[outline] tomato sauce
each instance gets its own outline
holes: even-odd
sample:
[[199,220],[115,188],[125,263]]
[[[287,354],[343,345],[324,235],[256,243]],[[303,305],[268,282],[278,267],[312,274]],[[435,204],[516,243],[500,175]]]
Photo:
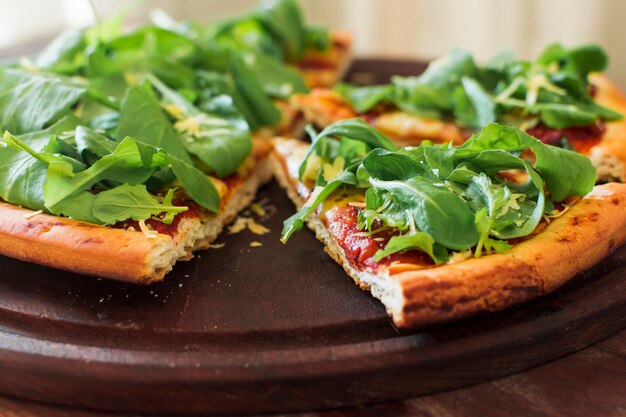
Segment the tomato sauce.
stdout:
[[[171,224],[166,224],[154,218],[149,219],[144,222],[155,231],[161,234],[165,234],[174,237],[177,233],[178,229],[178,225],[183,218],[195,218],[200,217],[200,207],[193,202],[188,200],[182,200],[176,199],[171,203],[175,206],[185,206],[189,209],[185,211],[177,214],[174,218]],[[127,220],[113,225],[114,228],[125,229],[133,228],[137,231],[141,231],[138,221],[132,220]]]
[[390,255],[376,262],[372,258],[378,250],[383,249],[394,234],[389,232],[384,232],[368,235],[359,229],[358,224],[359,208],[348,205],[336,206],[324,213],[323,220],[330,234],[343,250],[350,265],[358,269],[369,269],[376,271],[382,266],[398,262],[429,266],[434,264],[429,256],[422,252],[415,250]]
[[543,125],[539,125],[526,131],[526,132],[547,144],[557,146],[562,146],[562,138],[567,139],[578,153],[589,154],[592,148],[599,143],[606,129],[602,121],[592,125],[557,129],[550,128]]

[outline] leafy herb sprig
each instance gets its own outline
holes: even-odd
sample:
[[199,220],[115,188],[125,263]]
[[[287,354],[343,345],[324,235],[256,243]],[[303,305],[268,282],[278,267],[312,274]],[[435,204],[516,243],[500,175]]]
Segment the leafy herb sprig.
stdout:
[[[339,122],[314,135],[311,147],[300,168],[301,181],[315,180],[315,187],[304,207],[285,221],[282,236],[283,243],[296,231],[302,228],[304,222],[320,204],[341,187],[361,188],[365,194],[366,207],[359,212],[358,228],[374,235],[381,229],[397,232],[373,258],[377,261],[388,255],[407,250],[418,250],[426,253],[437,263],[446,262],[450,252],[473,249],[475,257],[485,253],[506,251],[509,247],[507,240],[526,236],[533,232],[545,214],[550,214],[554,209],[554,202],[589,193],[595,182],[595,170],[588,158],[574,152],[546,145],[516,127],[490,124],[459,147],[424,142],[418,147],[399,148],[361,119],[352,119]],[[510,181],[501,173],[512,170],[525,172],[527,180],[520,182]],[[520,156],[525,150],[534,153],[534,163]]]
[[366,112],[380,104],[393,106],[407,113],[437,118],[454,120],[464,127],[474,131],[494,122],[503,122],[527,129],[541,123],[550,128],[559,129],[569,127],[591,125],[601,120],[606,121],[621,119],[622,115],[595,103],[589,91],[588,73],[605,70],[608,60],[603,50],[596,45],[588,45],[567,49],[559,44],[552,44],[547,47],[533,63],[515,59],[510,51],[505,51],[497,55],[484,66],[478,66],[470,54],[463,50],[453,50],[447,55],[432,62],[422,75],[410,77],[393,76],[391,84],[379,86],[357,87],[340,84],[335,91],[346,99],[357,112]]

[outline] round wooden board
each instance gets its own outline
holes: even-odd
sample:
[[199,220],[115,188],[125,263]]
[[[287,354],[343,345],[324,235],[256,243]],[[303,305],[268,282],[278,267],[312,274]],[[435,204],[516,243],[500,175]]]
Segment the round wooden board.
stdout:
[[[626,248],[622,248],[593,269],[580,275],[556,293],[505,311],[411,332],[396,330],[379,302],[358,288],[325,253],[310,231],[298,232],[285,247],[278,242],[283,219],[293,213],[293,206],[274,182],[261,190],[259,199],[266,199],[277,211],[263,223],[272,231],[263,237],[246,232],[219,237],[224,248],[208,250],[189,262],[179,263],[163,282],[143,287],[82,276],[0,257],[0,392],[30,399],[87,408],[131,412],[184,414],[218,413],[223,414],[277,412],[330,408],[404,398],[467,385],[520,371],[585,347],[626,327]],[[362,60],[353,73],[365,76],[376,63]],[[262,247],[250,247],[252,241],[262,242]]]

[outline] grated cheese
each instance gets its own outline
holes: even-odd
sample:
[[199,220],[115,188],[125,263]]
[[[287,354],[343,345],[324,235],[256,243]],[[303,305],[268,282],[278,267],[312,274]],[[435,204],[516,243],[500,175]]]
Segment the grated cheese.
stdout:
[[158,237],[158,232],[155,231],[150,229],[146,224],[144,220],[140,220],[138,223],[142,232],[147,239],[154,239]]
[[247,225],[249,230],[253,233],[258,235],[262,235],[266,234],[270,232],[270,229],[256,222],[251,218],[247,218]]
[[254,242],[251,242],[249,246],[252,247],[258,247],[262,246],[262,243],[257,241],[252,241]]
[[24,218],[28,220],[31,219],[31,218],[43,213],[43,210],[39,210],[27,213],[26,213],[22,215],[23,217]]
[[261,204],[262,203],[254,203],[250,206],[250,210],[255,214],[260,217],[264,217],[268,214],[267,213],[265,209]]
[[242,217],[238,217],[234,223],[229,227],[229,234],[235,234],[240,232],[246,229],[247,225],[247,218]]

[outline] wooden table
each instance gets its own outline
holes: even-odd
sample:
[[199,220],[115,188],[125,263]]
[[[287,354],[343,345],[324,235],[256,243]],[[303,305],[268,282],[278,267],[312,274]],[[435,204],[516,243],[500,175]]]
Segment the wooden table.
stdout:
[[[576,353],[522,373],[465,388],[397,402],[361,408],[299,414],[291,417],[339,417],[394,416],[398,417],[455,416],[480,416],[484,417],[521,416],[554,417],[597,416],[626,416],[626,329],[616,335]],[[92,412],[44,405],[0,395],[0,415],[8,417],[131,417],[125,415]]]

